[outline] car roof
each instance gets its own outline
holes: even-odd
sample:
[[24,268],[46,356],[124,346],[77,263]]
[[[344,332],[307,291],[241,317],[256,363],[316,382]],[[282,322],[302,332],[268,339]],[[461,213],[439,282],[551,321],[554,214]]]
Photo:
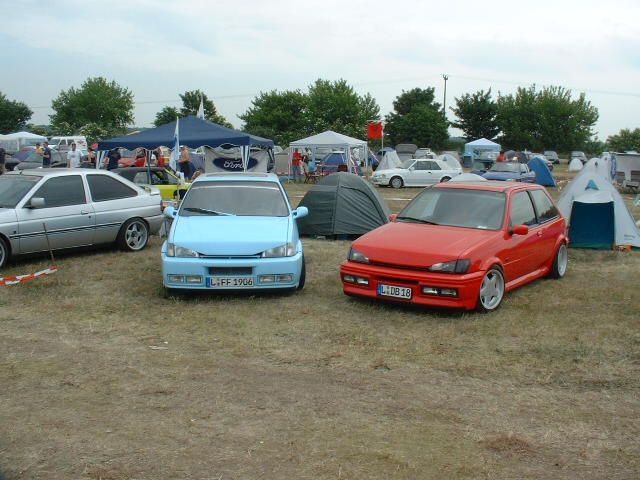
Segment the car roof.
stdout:
[[96,169],[74,168],[39,168],[35,169],[28,169],[17,171],[6,172],[5,175],[17,175],[15,176],[24,175],[45,177],[50,176],[59,176],[75,174],[85,174],[89,173],[93,174],[110,175],[115,175],[107,171]]
[[270,173],[242,172],[218,172],[216,173],[207,173],[199,176],[193,181],[196,183],[207,181],[244,181],[249,180],[254,181],[279,182],[277,175]]
[[519,182],[493,181],[466,181],[457,183],[443,182],[434,185],[434,188],[444,188],[467,189],[501,192],[505,192],[516,189],[525,189],[536,188],[539,186],[535,184],[526,184]]
[[[134,173],[145,172],[147,171],[147,167],[121,167],[123,168],[119,168],[111,170],[111,171],[115,173],[126,172],[132,172]],[[148,168],[152,171],[163,171],[166,170],[162,167],[156,167],[152,166]]]

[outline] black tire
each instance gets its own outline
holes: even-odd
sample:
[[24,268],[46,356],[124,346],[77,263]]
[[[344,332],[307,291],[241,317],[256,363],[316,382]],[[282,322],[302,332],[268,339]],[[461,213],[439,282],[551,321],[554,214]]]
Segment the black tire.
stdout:
[[10,253],[10,251],[8,245],[3,238],[0,237],[0,268],[3,268],[7,263],[9,259]]
[[395,176],[390,179],[389,185],[392,187],[396,189],[402,188],[404,184],[404,183],[401,177]]
[[120,249],[124,251],[141,251],[146,247],[149,237],[149,227],[143,219],[139,218],[133,218],[126,221],[121,228],[117,238],[117,243]]
[[568,265],[568,255],[566,243],[562,243],[558,248],[554,256],[554,259],[552,267],[549,273],[549,277],[555,279],[559,279],[563,278],[566,272]]
[[[483,278],[478,296],[476,310],[481,313],[486,313],[494,311],[501,305],[505,292],[505,279],[502,271],[498,266],[494,265],[487,272]],[[486,291],[483,293],[483,288]]]
[[451,180],[451,178],[447,176],[443,177],[440,181],[440,183],[442,183],[447,182]]
[[301,271],[300,278],[298,285],[295,290],[301,290],[304,288],[306,280],[306,264],[305,259],[303,254],[302,261],[302,267]]

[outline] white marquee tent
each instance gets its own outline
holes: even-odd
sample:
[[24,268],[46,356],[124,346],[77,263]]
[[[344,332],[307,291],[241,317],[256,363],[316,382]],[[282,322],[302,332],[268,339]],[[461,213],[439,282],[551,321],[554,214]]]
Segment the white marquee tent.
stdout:
[[[289,164],[290,168],[293,152],[297,149],[310,149],[315,159],[317,148],[321,147],[325,148],[340,149],[349,153],[347,156],[351,160],[353,150],[362,150],[364,155],[357,155],[358,158],[369,159],[367,141],[357,139],[329,130],[303,139],[301,139],[290,143]],[[349,171],[355,172],[355,166],[352,160],[349,164]]]

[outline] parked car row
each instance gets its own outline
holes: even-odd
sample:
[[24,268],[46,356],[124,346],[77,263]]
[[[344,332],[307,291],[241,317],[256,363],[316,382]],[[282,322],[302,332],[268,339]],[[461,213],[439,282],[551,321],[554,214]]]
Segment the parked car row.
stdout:
[[445,182],[462,173],[462,168],[451,168],[446,162],[436,159],[407,159],[402,163],[401,167],[397,168],[381,170],[376,170],[372,176],[372,183],[379,186],[390,186],[394,188],[400,188],[406,186],[426,186],[441,182]]

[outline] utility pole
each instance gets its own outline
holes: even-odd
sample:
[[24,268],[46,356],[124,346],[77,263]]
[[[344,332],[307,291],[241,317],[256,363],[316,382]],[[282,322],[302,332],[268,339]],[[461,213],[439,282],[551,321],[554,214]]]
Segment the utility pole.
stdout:
[[447,85],[447,81],[449,77],[447,74],[443,74],[442,76],[444,80],[444,92],[443,111],[444,118],[446,121],[446,99]]

